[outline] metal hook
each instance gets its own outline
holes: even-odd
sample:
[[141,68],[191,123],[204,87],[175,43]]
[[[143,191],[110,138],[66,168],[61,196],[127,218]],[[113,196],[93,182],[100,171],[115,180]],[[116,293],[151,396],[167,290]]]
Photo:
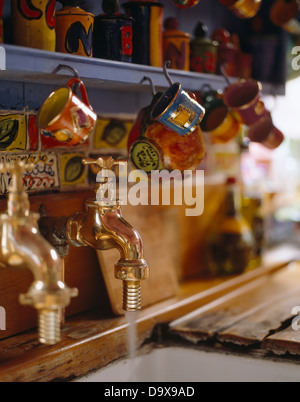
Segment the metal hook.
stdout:
[[171,67],[171,61],[166,61],[164,64],[163,68],[164,74],[167,80],[171,86],[174,84],[174,83],[170,77],[169,72],[166,70]]
[[[63,69],[71,71],[73,73],[74,77],[80,79],[78,71],[72,67],[68,65],[59,64],[52,72],[52,74],[56,74],[58,72]],[[75,83],[74,88],[74,93],[78,93],[80,85],[79,83]]]
[[220,70],[223,77],[228,85],[229,87],[231,84],[229,78],[225,71],[224,67],[224,63],[222,66],[221,64]]
[[149,77],[144,76],[142,80],[141,79],[140,84],[142,84],[146,81],[148,81],[150,84],[153,96],[155,96],[157,92],[153,82],[151,78]]

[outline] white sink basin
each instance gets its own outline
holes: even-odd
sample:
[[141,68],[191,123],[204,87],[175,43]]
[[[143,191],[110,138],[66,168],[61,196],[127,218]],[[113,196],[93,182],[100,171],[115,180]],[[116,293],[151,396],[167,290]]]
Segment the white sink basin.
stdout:
[[191,348],[175,347],[166,347],[159,349],[154,349],[148,354],[140,356],[133,361],[129,359],[125,359],[119,360],[100,370],[76,381],[77,382],[179,382],[283,382],[300,382],[300,364],[261,359],[262,358],[247,357],[215,352],[208,352]]

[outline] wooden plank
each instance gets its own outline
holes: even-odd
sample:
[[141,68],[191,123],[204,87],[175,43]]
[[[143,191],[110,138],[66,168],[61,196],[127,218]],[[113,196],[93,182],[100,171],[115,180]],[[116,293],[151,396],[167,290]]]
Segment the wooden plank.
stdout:
[[291,317],[291,321],[287,328],[274,334],[267,337],[262,343],[261,347],[264,349],[274,353],[278,355],[283,355],[288,353],[299,356],[300,354],[300,331],[293,329],[291,324],[293,319]]
[[170,324],[172,332],[195,342],[201,340],[206,340],[215,337],[226,329],[231,327],[238,322],[262,310],[266,309],[284,299],[292,293],[297,291],[300,280],[300,264],[295,264],[275,273],[262,277],[231,292],[187,316]]
[[296,305],[300,305],[300,285],[290,296],[283,295],[277,300],[272,301],[268,306],[264,306],[254,313],[248,316],[244,319],[231,326],[225,330],[220,332],[217,337],[221,342],[229,342],[241,345],[247,346],[260,343],[272,332],[278,330],[285,323],[291,319],[292,308]]

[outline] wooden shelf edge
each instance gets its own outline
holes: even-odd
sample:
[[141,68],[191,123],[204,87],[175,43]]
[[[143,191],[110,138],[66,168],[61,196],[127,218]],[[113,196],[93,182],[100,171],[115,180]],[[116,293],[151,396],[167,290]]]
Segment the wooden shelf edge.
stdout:
[[[150,66],[92,58],[42,50],[11,45],[4,44],[0,46],[5,50],[6,56],[6,70],[0,71],[0,80],[20,80],[24,79],[24,82],[49,82],[49,74],[53,82],[59,78],[63,72],[56,76],[51,73],[60,64],[68,65],[77,70],[81,78],[85,78],[87,86],[103,88],[104,89],[108,87],[115,90],[120,91],[120,85],[124,85],[127,91],[129,85],[137,92],[149,87],[149,84],[140,85],[141,80],[146,76],[152,79],[155,86],[160,89],[167,88],[169,85],[163,73],[163,69]],[[204,84],[208,84],[214,89],[224,89],[227,84],[224,78],[220,75],[208,74],[177,70],[169,70],[171,78],[174,82],[180,82],[186,90],[190,90],[199,91]],[[263,91],[265,94],[278,95],[285,95],[285,84],[263,83]],[[235,81],[236,77],[229,80]]]

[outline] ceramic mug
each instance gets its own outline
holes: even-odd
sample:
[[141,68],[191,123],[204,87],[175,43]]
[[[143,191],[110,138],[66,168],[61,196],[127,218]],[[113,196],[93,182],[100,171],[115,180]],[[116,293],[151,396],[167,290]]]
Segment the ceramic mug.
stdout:
[[152,112],[152,116],[153,120],[158,121],[168,127],[182,136],[192,133],[199,125],[205,114],[205,110],[192,96],[182,89],[181,83],[174,83],[160,98],[157,102]]
[[198,4],[200,0],[172,0],[173,4],[177,7],[183,9],[185,9],[193,7]]
[[265,107],[262,97],[261,93],[262,87],[261,83],[255,80],[251,79],[243,79],[230,85],[225,89],[224,94],[224,102],[235,114],[240,121],[246,125],[250,126],[255,123],[268,113]]
[[257,122],[250,127],[249,127],[247,136],[251,141],[260,143],[266,147],[270,149],[274,149],[278,147],[283,142],[285,138],[283,134],[278,128],[274,126],[270,111]]
[[234,138],[238,135],[240,131],[241,125],[236,119],[229,109],[225,104],[223,100],[223,96],[222,92],[212,90],[209,86],[207,90],[204,89],[200,95],[201,103],[204,107],[206,112],[204,117],[200,125],[201,129],[205,132],[209,133],[212,139],[221,142],[227,142]]
[[219,0],[219,3],[230,9],[234,14],[240,18],[252,18],[257,14],[260,9],[262,4],[262,0]]
[[[68,145],[77,145],[87,140],[87,139],[94,130],[96,126],[97,116],[89,102],[86,90],[82,81],[77,78],[72,78],[67,82],[66,86],[59,88],[50,94],[41,107],[37,116],[37,127],[51,133],[57,140]],[[79,85],[82,101],[72,90],[74,83]]]

